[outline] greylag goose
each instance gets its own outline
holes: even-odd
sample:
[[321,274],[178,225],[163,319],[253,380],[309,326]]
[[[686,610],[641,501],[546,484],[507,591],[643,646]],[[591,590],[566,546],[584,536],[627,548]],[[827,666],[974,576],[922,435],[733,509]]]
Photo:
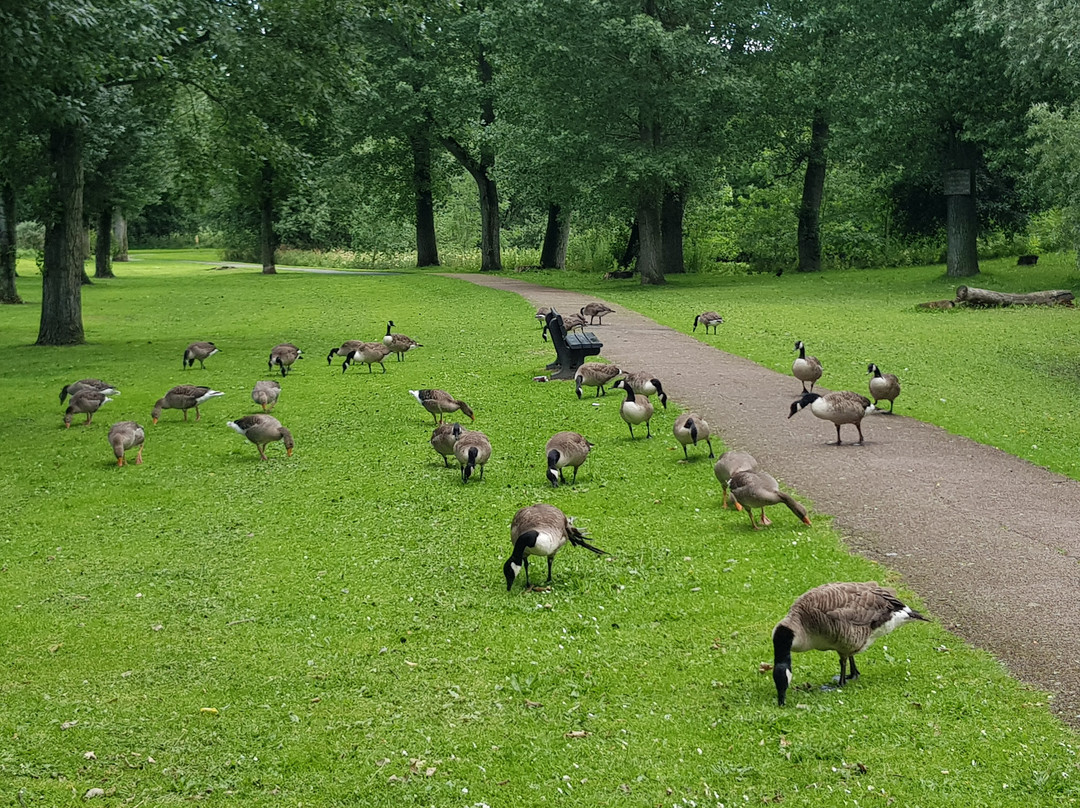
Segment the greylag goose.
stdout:
[[120,466],[125,465],[125,452],[138,446],[135,464],[143,464],[142,455],[145,435],[143,427],[134,421],[124,421],[113,424],[108,434],[108,441]]
[[468,404],[452,396],[444,390],[436,389],[423,389],[421,390],[409,390],[410,394],[432,415],[436,423],[442,423],[446,413],[461,411],[472,420],[475,421],[475,416]]
[[87,389],[77,393],[71,397],[64,418],[65,428],[70,428],[73,415],[80,414],[86,414],[85,426],[91,424],[93,415],[105,402],[112,401],[111,397],[99,391]]
[[294,442],[291,432],[286,428],[274,417],[265,413],[255,413],[227,422],[227,425],[256,445],[261,459],[268,460],[265,449],[268,444],[279,440],[283,441],[288,457],[293,454]]
[[262,380],[256,382],[251,394],[252,399],[255,403],[260,405],[264,413],[276,405],[282,387],[279,382],[272,380]]
[[731,495],[739,505],[746,509],[754,530],[760,530],[759,525],[755,523],[753,512],[755,508],[760,509],[761,526],[771,525],[771,521],[765,516],[765,507],[781,503],[785,505],[807,526],[811,525],[806,508],[789,495],[779,489],[778,483],[772,476],[760,471],[743,470],[735,473],[728,483]]
[[204,386],[186,385],[178,385],[170,389],[164,396],[157,400],[152,411],[152,423],[157,424],[163,409],[181,409],[183,413],[183,420],[187,421],[187,411],[193,407],[196,412],[196,422],[202,418],[198,406],[211,398],[223,396],[224,392],[216,391]]

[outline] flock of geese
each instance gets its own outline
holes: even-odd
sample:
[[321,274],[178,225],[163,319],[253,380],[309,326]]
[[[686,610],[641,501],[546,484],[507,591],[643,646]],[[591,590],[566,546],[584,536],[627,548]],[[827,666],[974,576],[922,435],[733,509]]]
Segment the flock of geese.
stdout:
[[[779,705],[783,707],[792,678],[791,653],[812,650],[835,650],[840,657],[839,686],[859,676],[853,656],[906,621],[927,619],[900,602],[892,590],[868,582],[824,584],[801,595],[773,630],[773,675]],[[823,373],[821,360],[807,355],[804,343],[798,340],[791,374],[803,384],[802,396],[791,405],[789,418],[804,408],[835,425],[839,445],[841,424],[854,424],[862,444],[861,420],[881,401],[893,403],[901,390],[896,375],[882,373],[876,364],[869,364],[871,400],[847,390],[819,395],[812,389]],[[602,554],[558,507],[541,503],[519,509],[511,522],[512,553],[503,566],[508,592],[523,569],[526,589],[535,589],[529,577],[529,556],[546,558],[548,575],[542,587],[551,585],[553,558],[566,543]],[[806,508],[779,487],[777,480],[760,469],[754,457],[745,451],[727,451],[714,463],[713,471],[723,490],[722,507],[746,511],[754,531],[771,524],[764,509],[781,503],[806,525],[811,524]],[[450,456],[457,460],[464,485],[475,475],[481,481],[493,450],[486,434],[445,421],[447,415],[459,412],[475,421],[471,406],[442,389],[408,391],[436,422],[429,442],[448,468]],[[586,362],[575,371],[575,394],[581,400],[584,388],[595,388],[594,398],[606,395],[608,386],[626,394],[618,409],[634,440],[634,426],[646,425],[646,438],[652,438],[653,396],[665,410],[669,401],[660,380],[649,372],[627,372],[607,362]],[[262,411],[229,421],[227,425],[256,445],[261,460],[267,460],[266,446],[280,440],[291,457],[294,446],[292,433],[270,414],[282,390],[279,381],[259,380],[250,395]],[[327,354],[328,365],[340,356],[343,374],[353,362],[379,366],[393,352],[399,361],[422,343],[393,331],[392,319],[381,342],[347,341]],[[573,485],[594,444],[577,432],[559,431],[545,444],[546,478],[555,487],[565,483],[568,469]],[[61,404],[70,396],[63,423],[70,428],[74,415],[85,414],[89,425],[96,411],[121,391],[100,379],[82,379],[61,389]],[[155,404],[150,417],[155,425],[165,409],[180,409],[186,422],[188,410],[194,409],[196,422],[202,417],[198,405],[225,394],[204,386],[184,384],[171,388]],[[119,466],[125,465],[127,453],[137,451],[134,463],[141,464],[146,430],[134,420],[112,424],[107,437]],[[714,459],[709,423],[696,412],[684,412],[675,419],[672,432],[688,460],[688,448],[704,444]],[[267,366],[286,376],[304,353],[293,343],[281,343],[271,350]],[[563,321],[568,330],[582,327],[615,311],[596,301]],[[186,370],[220,352],[213,342],[194,342],[184,350],[182,367]],[[699,324],[715,331],[724,318],[710,310],[694,317],[694,331]],[[548,309],[538,310],[536,317],[544,321]]]

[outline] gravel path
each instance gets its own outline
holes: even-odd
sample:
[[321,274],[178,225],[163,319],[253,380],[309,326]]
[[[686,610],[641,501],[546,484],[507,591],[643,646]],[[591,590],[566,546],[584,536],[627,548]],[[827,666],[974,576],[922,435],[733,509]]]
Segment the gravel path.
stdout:
[[[799,382],[609,303],[618,312],[605,318],[605,325],[588,327],[604,342],[603,358],[630,369],[653,371],[673,399],[700,412],[729,447],[749,450],[762,465],[820,511],[835,516],[834,524],[852,550],[898,571],[939,620],[967,642],[993,653],[1017,678],[1054,694],[1052,709],[1066,722],[1080,729],[1080,556],[1080,484],[1007,454],[902,415],[872,414],[862,422],[866,445],[828,446],[835,437],[835,427],[805,411],[787,420],[788,408],[801,391]],[[520,295],[533,304],[573,313],[592,298],[507,277],[480,275],[448,276]],[[856,434],[854,428],[842,427],[844,441]]]

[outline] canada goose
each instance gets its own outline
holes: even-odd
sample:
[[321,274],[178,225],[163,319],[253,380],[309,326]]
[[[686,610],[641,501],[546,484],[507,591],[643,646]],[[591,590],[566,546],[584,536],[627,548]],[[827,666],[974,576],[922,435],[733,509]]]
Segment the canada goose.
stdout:
[[587,362],[579,366],[575,375],[575,383],[577,398],[582,399],[582,386],[592,386],[596,388],[595,398],[606,394],[605,385],[623,372],[616,365],[598,362]]
[[480,467],[479,479],[483,480],[485,466],[491,455],[491,445],[486,435],[481,432],[473,430],[464,430],[454,445],[454,454],[460,465],[463,483],[467,483],[475,470],[476,466]]
[[694,317],[693,332],[698,327],[699,323],[705,327],[708,334],[708,328],[713,327],[713,333],[716,333],[716,329],[719,324],[723,324],[724,320],[719,314],[714,311],[706,311]]
[[821,395],[805,391],[800,399],[792,403],[788,418],[794,416],[800,409],[808,406],[816,417],[833,422],[836,428],[837,436],[836,445],[840,445],[840,425],[845,424],[854,424],[858,431],[859,437],[858,444],[862,444],[864,439],[861,430],[861,421],[865,415],[873,411],[875,406],[865,396],[849,391],[836,391]]
[[435,423],[442,423],[446,413],[455,412],[459,410],[475,422],[475,417],[470,407],[463,401],[456,399],[444,390],[436,389],[426,389],[422,390],[409,390],[410,394],[435,418]]
[[866,649],[877,639],[909,621],[928,619],[901,602],[894,591],[871,581],[858,583],[828,583],[809,590],[796,600],[788,613],[775,627],[772,634],[774,650],[773,677],[777,692],[779,706],[784,707],[786,692],[792,682],[791,653],[811,650],[836,651],[840,658],[839,686],[859,676],[853,656]]
[[806,383],[810,381],[810,391],[812,391],[814,384],[822,375],[822,366],[820,360],[815,356],[806,357],[804,344],[801,340],[796,342],[794,350],[798,351],[799,355],[793,363],[792,368],[792,374],[802,382],[803,389],[806,393]]
[[264,413],[256,413],[227,422],[227,425],[256,445],[261,459],[268,460],[264,449],[269,443],[279,440],[283,440],[288,457],[292,457],[294,442],[291,432],[272,416]]
[[430,441],[432,448],[443,457],[445,467],[449,468],[448,457],[454,455],[454,446],[463,432],[461,425],[455,422],[439,424],[433,432]]
[[403,334],[391,333],[391,329],[394,325],[394,321],[390,320],[387,326],[387,332],[383,339],[383,344],[387,346],[397,357],[398,361],[403,361],[405,353],[415,348],[424,346],[411,338]]
[[93,390],[102,393],[107,396],[120,394],[120,390],[98,379],[83,379],[64,386],[60,393],[60,403],[62,404],[68,395],[74,396],[76,394],[85,390]]
[[647,397],[653,395],[657,395],[662,405],[666,410],[668,398],[663,389],[661,382],[646,371],[640,371],[626,375],[626,379],[637,394]]
[[715,457],[711,444],[710,437],[711,433],[708,423],[697,413],[682,413],[673,424],[673,434],[684,450],[684,459],[688,459],[687,445],[692,444],[696,447],[699,440],[705,441],[709,448],[709,458]]
[[268,370],[272,370],[275,364],[279,366],[283,377],[287,374],[294,362],[298,359],[303,358],[302,354],[302,350],[292,343],[284,343],[275,346],[270,353],[268,363]]
[[535,314],[535,318],[542,323],[540,324],[546,324],[547,314],[551,311],[551,307],[543,306],[537,309]]
[[263,380],[256,382],[252,391],[251,396],[253,401],[261,406],[262,410],[266,412],[268,408],[272,409],[279,397],[281,389],[280,383],[273,380]]
[[590,326],[599,317],[599,324],[602,325],[602,317],[608,314],[615,313],[615,310],[600,302],[590,302],[579,310],[580,315],[584,320],[585,316],[590,318],[589,322]]
[[125,452],[138,446],[138,452],[135,460],[135,464],[142,464],[142,454],[145,434],[142,427],[136,421],[124,421],[113,424],[108,434],[108,441],[113,450],[119,466],[123,466],[125,462]]
[[346,359],[343,365],[343,374],[352,362],[359,362],[367,364],[370,374],[372,371],[372,365],[376,363],[380,364],[382,371],[386,372],[383,361],[391,351],[390,347],[382,343],[362,342]]
[[[737,451],[728,451],[721,455],[714,465],[714,474],[722,486],[723,492],[722,508],[728,509],[729,480],[739,471],[755,471],[759,467],[755,458],[747,452]],[[741,511],[743,506],[732,496],[735,505],[735,509]]]
[[637,395],[627,379],[623,378],[613,383],[612,388],[624,389],[628,397],[620,404],[620,414],[622,418],[628,425],[632,438],[634,437],[633,424],[647,423],[647,438],[651,438],[651,427],[650,423],[654,410],[653,406],[648,398],[643,395]]
[[562,469],[568,466],[573,467],[573,477],[572,484],[576,484],[576,477],[579,467],[585,462],[593,445],[580,434],[572,431],[561,431],[552,436],[548,441],[545,447],[545,452],[547,463],[547,478],[556,487],[565,480]]
[[572,520],[556,507],[540,503],[520,509],[514,516],[511,526],[511,537],[513,552],[504,565],[504,574],[509,592],[520,570],[524,567],[526,578],[526,590],[530,589],[528,557],[532,555],[547,557],[548,575],[545,586],[551,583],[553,558],[559,549],[568,541],[573,545],[583,547],[599,555],[605,552],[584,541],[585,534],[573,525]]
[[161,398],[157,400],[152,411],[152,423],[157,424],[163,409],[181,409],[183,413],[183,419],[187,421],[187,409],[195,408],[197,422],[202,417],[198,406],[211,398],[223,396],[224,392],[216,391],[207,387],[190,385],[179,385],[172,388]]
[[113,399],[109,396],[97,390],[84,390],[72,396],[65,413],[64,420],[65,428],[70,428],[73,415],[86,413],[87,417],[84,425],[89,425],[92,421],[93,414],[105,403]]
[[754,530],[761,529],[754,521],[753,508],[761,509],[760,520],[762,527],[772,523],[765,515],[765,506],[783,503],[808,527],[811,523],[804,506],[789,495],[779,489],[778,483],[772,476],[760,471],[737,471],[728,482],[731,494],[735,501],[746,509]]
[[[585,319],[579,314],[574,313],[569,315],[561,315],[563,324],[564,331],[568,333],[575,329],[583,330],[586,323]],[[545,315],[545,323],[541,333],[542,338],[546,343],[549,324]]]
[[348,357],[360,347],[364,342],[360,340],[349,340],[342,343],[341,347],[332,348],[327,356],[328,365],[332,363],[335,356],[347,357],[343,365],[343,372],[346,370],[349,362]]
[[201,341],[192,343],[186,348],[183,357],[183,368],[193,367],[195,361],[198,360],[202,369],[205,369],[204,360],[219,352],[214,343]]
[[900,393],[900,384],[898,378],[895,374],[882,374],[876,363],[869,363],[867,372],[873,374],[869,384],[869,391],[874,400],[875,408],[879,400],[887,400],[890,404],[889,414],[893,412],[893,402]]

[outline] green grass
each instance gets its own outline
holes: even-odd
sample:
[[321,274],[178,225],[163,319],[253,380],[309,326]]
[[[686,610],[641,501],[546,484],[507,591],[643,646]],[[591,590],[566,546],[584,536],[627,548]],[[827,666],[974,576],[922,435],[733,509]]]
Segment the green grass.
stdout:
[[[0,805],[81,805],[87,789],[102,788],[109,804],[376,805],[730,805],[780,800],[795,805],[1046,805],[1078,802],[1077,738],[1048,712],[1046,696],[1020,686],[988,655],[970,650],[936,624],[907,626],[860,659],[863,679],[841,693],[799,689],[780,711],[770,677],[758,667],[771,659],[770,630],[798,594],[826,580],[889,580],[888,571],[848,554],[822,513],[808,529],[783,510],[768,530],[755,535],[744,515],[724,511],[708,459],[683,463],[670,431],[676,408],[656,415],[653,441],[630,441],[613,398],[577,401],[569,385],[529,382],[550,357],[523,299],[426,274],[355,277],[225,271],[146,257],[83,292],[88,344],[77,348],[34,348],[40,290],[28,266],[19,291],[32,305],[2,310],[0,345],[6,355],[0,490],[5,506],[0,551]],[[563,549],[551,593],[506,592],[502,574],[514,511],[539,500],[562,507],[610,557]],[[464,485],[427,445],[433,421],[406,392],[417,387],[444,387],[470,402],[495,449],[484,480]],[[276,414],[297,438],[293,458],[273,443],[267,463],[224,422],[254,409],[249,395],[272,345],[289,339],[308,355],[285,380]],[[348,338],[377,339],[389,319],[426,345],[383,373],[325,365],[326,351]],[[577,429],[598,445],[573,486],[551,490],[544,478],[543,443],[558,429]],[[123,389],[87,426],[63,430],[59,388],[83,376],[99,376]],[[722,282],[713,305],[729,318],[716,341],[730,349],[754,299],[773,304],[781,294],[756,278]],[[158,395],[186,380],[227,392],[204,406],[202,422],[183,423],[175,410],[151,427],[148,413]],[[835,374],[843,342],[814,342],[807,310],[798,321],[770,327],[778,344],[757,345],[763,359],[790,366],[786,343],[802,336]],[[144,465],[117,468],[104,437],[110,422],[136,418],[148,429]],[[652,295],[605,285],[605,296],[656,310],[688,330],[674,287]],[[795,658],[796,683],[822,683],[835,673],[835,654],[802,654]],[[202,370],[180,370],[182,348],[197,338],[214,340],[223,350]],[[917,314],[927,328],[980,319]],[[911,361],[901,409],[921,396]],[[682,295],[708,297],[703,286],[688,285]],[[894,371],[888,355],[869,356]]]

